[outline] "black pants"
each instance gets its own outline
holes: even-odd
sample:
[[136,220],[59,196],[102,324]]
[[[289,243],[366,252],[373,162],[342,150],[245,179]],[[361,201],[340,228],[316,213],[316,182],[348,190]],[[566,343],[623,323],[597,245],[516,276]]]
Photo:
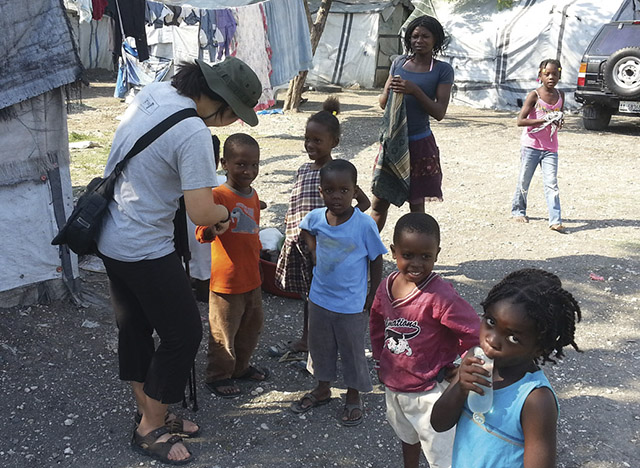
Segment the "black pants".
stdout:
[[[124,263],[102,255],[109,279],[111,298],[119,331],[119,358],[120,380],[143,382],[145,395],[166,404],[175,403],[182,400],[186,383],[202,337],[202,322],[188,278],[176,252],[158,259]],[[156,350],[152,334],[155,329],[161,340]]]

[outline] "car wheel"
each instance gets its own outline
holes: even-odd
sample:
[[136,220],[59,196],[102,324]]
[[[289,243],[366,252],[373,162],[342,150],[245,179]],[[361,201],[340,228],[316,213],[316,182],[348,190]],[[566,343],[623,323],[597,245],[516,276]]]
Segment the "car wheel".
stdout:
[[621,97],[628,98],[633,98],[640,97],[640,48],[636,47],[627,47],[619,50],[612,54],[607,61],[604,72],[604,79],[607,86],[612,92]]
[[586,130],[603,130],[607,128],[611,119],[612,111],[602,106],[589,104],[583,106],[583,124]]

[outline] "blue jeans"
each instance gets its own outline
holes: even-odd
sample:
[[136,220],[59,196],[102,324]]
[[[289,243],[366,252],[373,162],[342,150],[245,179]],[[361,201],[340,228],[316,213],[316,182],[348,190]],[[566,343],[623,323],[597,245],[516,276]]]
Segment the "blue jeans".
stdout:
[[557,181],[558,154],[554,152],[527,147],[523,147],[521,151],[521,164],[519,177],[512,203],[512,216],[526,216],[527,198],[528,190],[533,176],[537,166],[540,165],[544,187],[544,191],[549,213],[549,225],[561,224],[561,212],[558,186]]

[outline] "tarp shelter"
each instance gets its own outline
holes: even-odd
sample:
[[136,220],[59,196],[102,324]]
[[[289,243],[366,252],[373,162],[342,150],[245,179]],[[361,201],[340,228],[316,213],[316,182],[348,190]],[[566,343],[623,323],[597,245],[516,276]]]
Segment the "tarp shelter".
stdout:
[[65,7],[67,10],[69,20],[82,64],[85,69],[94,69],[99,68],[109,70],[114,70],[113,53],[113,20],[110,16],[104,15],[98,20],[92,19],[92,2],[89,0],[64,0]]
[[604,2],[600,0],[516,0],[513,7],[498,12],[495,2],[469,2],[459,3],[442,0],[433,0],[438,18],[451,38],[449,45],[442,55],[443,59],[450,62],[455,71],[454,103],[483,108],[514,109],[520,107],[528,92],[539,86],[536,80],[540,62],[548,58],[559,59],[562,65],[562,78],[557,88],[565,92],[567,109],[578,107],[573,97],[582,54],[602,24],[615,19],[633,19],[633,0]]
[[[323,34],[316,50],[313,61],[313,68],[309,72],[307,82],[311,85],[333,84],[348,87],[358,86],[364,88],[383,87],[391,64],[390,57],[402,53],[402,46],[397,33],[413,8],[408,0],[377,1],[373,0],[345,0],[332,3]],[[317,10],[320,2],[312,2],[312,9]]]
[[14,0],[0,0],[0,42],[3,52],[0,67],[0,210],[0,306],[6,307],[55,299],[66,295],[68,287],[75,291],[78,274],[77,258],[66,249],[52,246],[50,242],[71,211],[73,199],[69,167],[69,156],[66,120],[65,86],[79,79],[82,69],[72,38],[70,29],[61,0],[30,0],[26,5],[18,5]]

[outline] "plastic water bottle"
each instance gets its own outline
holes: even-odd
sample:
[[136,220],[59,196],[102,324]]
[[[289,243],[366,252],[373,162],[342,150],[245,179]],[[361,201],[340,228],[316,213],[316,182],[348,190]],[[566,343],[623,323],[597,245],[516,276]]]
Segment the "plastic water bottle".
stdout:
[[[473,413],[473,418],[477,423],[484,424],[485,418],[483,414],[491,410],[493,402],[493,388],[489,387],[481,386],[485,395],[481,395],[471,390],[468,395],[467,403],[470,409]],[[490,377],[482,376],[492,383],[493,364],[493,360],[487,357],[481,347],[475,347],[473,351],[475,357],[482,359],[485,363],[481,367],[489,371]]]

